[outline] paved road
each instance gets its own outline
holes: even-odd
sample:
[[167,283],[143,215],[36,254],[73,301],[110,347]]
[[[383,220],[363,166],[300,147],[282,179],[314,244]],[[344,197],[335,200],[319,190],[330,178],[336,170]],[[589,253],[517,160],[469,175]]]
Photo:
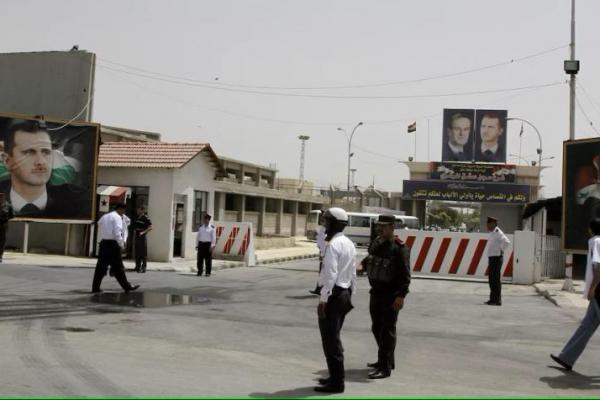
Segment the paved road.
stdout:
[[[210,279],[170,272],[155,272],[143,275],[128,273],[132,281],[141,284],[147,305],[156,306],[167,297],[159,293],[190,295],[198,304],[157,307],[137,307],[132,304],[141,298],[118,296],[118,286],[112,278],[105,281],[103,287],[115,299],[133,305],[123,306],[93,302],[89,293],[92,270],[0,264],[0,396],[56,396],[284,396],[313,397],[314,380],[326,373],[316,321],[316,297],[307,294],[316,277],[314,260],[263,267],[231,269],[216,271]],[[365,362],[375,360],[376,348],[370,332],[367,283],[363,278],[354,300],[355,308],[349,315],[342,334],[346,352],[347,386],[345,396],[454,396],[458,395],[551,396],[600,396],[600,341],[595,337],[577,366],[577,372],[565,373],[551,365],[548,354],[559,349],[575,327],[579,310],[560,309],[536,294],[531,287],[504,286],[504,307],[483,306],[488,290],[484,283],[415,279],[400,319],[396,370],[390,379],[369,382]],[[170,300],[185,301],[181,296]]]

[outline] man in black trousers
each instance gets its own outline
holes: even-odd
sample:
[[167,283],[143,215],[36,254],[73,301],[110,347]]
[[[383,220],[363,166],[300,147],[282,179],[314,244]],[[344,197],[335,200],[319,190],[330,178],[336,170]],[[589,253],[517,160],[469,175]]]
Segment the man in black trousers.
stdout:
[[145,207],[141,206],[137,208],[137,217],[134,223],[134,234],[135,266],[135,271],[139,273],[145,273],[147,266],[147,233],[152,230],[152,224],[146,213]]
[[204,223],[198,228],[197,239],[197,276],[202,276],[204,269],[204,263],[206,266],[206,277],[210,277],[212,268],[212,254],[216,244],[216,230],[214,225],[210,224],[211,215],[207,214],[204,217]]
[[394,235],[395,221],[395,215],[380,215],[376,223],[377,236],[372,242],[369,248],[368,255],[361,263],[362,267],[366,269],[371,287],[370,294],[370,313],[372,321],[372,332],[378,346],[378,357],[376,362],[366,364],[375,370],[368,375],[369,379],[380,379],[389,377],[395,366],[396,326],[399,310],[403,308],[405,298],[409,291],[410,279],[410,260],[408,247]]
[[510,243],[510,241],[498,226],[498,222],[496,218],[492,217],[487,217],[487,228],[489,232],[488,237],[487,249],[488,261],[488,276],[490,291],[490,295],[489,300],[484,304],[495,306],[502,306],[501,289],[501,271],[503,263],[503,254]]
[[108,270],[110,264],[111,271],[118,282],[126,293],[138,289],[141,285],[131,285],[127,279],[121,253],[125,248],[124,235],[123,233],[124,225],[122,217],[126,210],[126,204],[120,203],[116,205],[115,210],[101,217],[97,224],[100,241],[98,259],[94,275],[92,289],[92,293],[97,294],[103,291],[100,289],[102,281]]

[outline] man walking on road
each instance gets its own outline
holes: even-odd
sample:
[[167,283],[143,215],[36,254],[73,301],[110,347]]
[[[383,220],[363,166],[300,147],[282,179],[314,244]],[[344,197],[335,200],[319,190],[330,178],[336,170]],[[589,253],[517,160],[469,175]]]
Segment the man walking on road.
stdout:
[[212,254],[216,244],[216,231],[214,225],[210,224],[211,215],[207,214],[204,217],[204,223],[198,228],[197,239],[197,276],[202,276],[204,269],[204,263],[206,266],[206,277],[211,276],[212,264]]
[[118,203],[113,211],[101,217],[97,224],[98,228],[98,234],[100,238],[99,253],[93,280],[92,293],[101,293],[101,284],[104,277],[107,273],[109,265],[112,273],[125,292],[135,291],[141,286],[139,285],[132,286],[127,279],[121,253],[125,248],[123,216],[126,210],[126,205],[123,203]]
[[584,295],[589,301],[588,309],[578,328],[564,347],[558,356],[551,354],[551,358],[567,370],[570,371],[577,360],[584,350],[588,342],[597,329],[600,324],[600,223],[600,219],[596,218],[591,221],[589,230],[592,237],[588,240],[588,249]]
[[503,263],[503,254],[510,243],[510,240],[506,237],[502,231],[497,225],[497,219],[493,217],[487,217],[487,228],[489,232],[488,237],[487,253],[489,262],[488,265],[488,278],[490,290],[490,299],[484,304],[491,305],[500,306],[502,305],[501,296],[501,270]]
[[361,263],[367,273],[371,287],[370,294],[370,313],[372,321],[372,332],[378,346],[378,357],[376,362],[366,364],[375,370],[368,375],[369,379],[380,379],[389,377],[395,366],[396,326],[398,314],[403,307],[405,298],[409,291],[410,279],[410,257],[409,250],[404,243],[394,236],[395,215],[380,215],[376,222],[377,236],[369,248],[369,254]]
[[348,214],[341,208],[333,207],[325,212],[324,217],[327,244],[323,261],[323,267],[320,274],[319,281],[321,288],[318,309],[318,320],[322,343],[329,373],[329,377],[319,379],[319,385],[313,389],[318,392],[331,393],[342,393],[345,389],[345,375],[343,349],[340,334],[346,314],[352,309],[351,296],[356,287],[355,247],[352,241],[342,233],[348,222]]

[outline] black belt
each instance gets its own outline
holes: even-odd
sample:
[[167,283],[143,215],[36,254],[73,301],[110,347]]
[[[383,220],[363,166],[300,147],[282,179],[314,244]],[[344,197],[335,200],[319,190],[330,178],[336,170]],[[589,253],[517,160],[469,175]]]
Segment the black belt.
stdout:
[[345,291],[351,291],[350,288],[344,288],[336,285],[332,290],[332,294],[339,293]]
[[502,258],[503,256],[504,255],[500,255],[496,256],[490,256],[487,258]]
[[117,243],[117,242],[116,240],[108,239],[102,239],[101,242],[112,242]]

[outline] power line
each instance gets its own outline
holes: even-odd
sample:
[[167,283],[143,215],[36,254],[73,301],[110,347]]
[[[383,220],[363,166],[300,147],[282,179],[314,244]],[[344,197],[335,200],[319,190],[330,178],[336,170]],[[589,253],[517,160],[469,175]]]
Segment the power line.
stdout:
[[476,90],[472,91],[431,94],[412,95],[390,96],[373,95],[367,96],[345,95],[347,96],[337,95],[319,94],[281,93],[255,90],[235,89],[215,86],[211,85],[187,83],[180,81],[141,74],[115,68],[99,65],[100,68],[107,69],[112,71],[140,77],[148,79],[155,80],[191,87],[198,87],[229,92],[251,94],[266,96],[293,97],[300,98],[346,99],[371,100],[390,100],[405,99],[434,98],[478,95],[492,93],[500,93],[547,87],[563,84],[561,81],[532,85],[509,88],[497,89]]
[[578,96],[575,96],[576,102],[580,110],[584,116],[587,120],[589,124],[598,136],[600,136],[600,132],[594,125],[592,121],[587,114],[583,108],[579,100]]
[[600,106],[596,101],[587,91],[581,84],[581,82],[579,79],[576,84],[578,88],[582,89],[582,91],[588,100],[594,107],[599,113],[600,111]]
[[195,79],[162,73],[108,60],[103,58],[97,58],[103,62],[138,71],[147,74],[155,75],[161,77],[200,84],[228,88],[256,89],[277,90],[326,90],[349,89],[360,89],[402,85],[413,83],[419,83],[434,80],[450,78],[482,71],[512,64],[545,55],[568,47],[568,45],[562,45],[521,57],[513,58],[509,60],[501,62],[486,65],[461,71],[441,74],[418,78],[404,80],[364,84],[346,85],[318,86],[300,86],[296,87],[286,86],[255,85],[228,83]]

